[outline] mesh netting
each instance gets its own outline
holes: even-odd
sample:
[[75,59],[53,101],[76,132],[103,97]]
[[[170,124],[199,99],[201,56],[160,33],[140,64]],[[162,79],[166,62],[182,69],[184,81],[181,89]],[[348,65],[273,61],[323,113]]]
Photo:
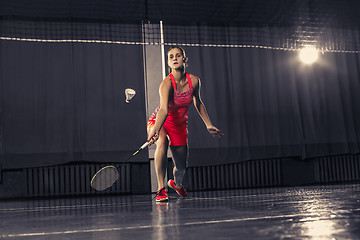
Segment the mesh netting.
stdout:
[[102,23],[80,22],[48,22],[40,21],[10,20],[1,21],[1,38],[4,40],[40,41],[47,42],[89,42],[133,44],[140,43],[142,42],[142,29],[141,24],[127,23]]
[[[358,52],[360,48],[358,24],[358,17],[355,10],[356,4],[352,1],[273,1],[269,2],[259,0],[255,1],[227,1],[223,4],[219,1],[198,1],[190,8],[184,3],[173,3],[172,7],[166,2],[162,3],[153,1],[132,3],[128,2],[123,7],[113,2],[100,6],[94,2],[89,5],[64,6],[60,7],[59,3],[35,11],[34,7],[6,3],[1,13],[3,17],[0,23],[0,40],[9,40],[47,42],[70,42],[116,44],[140,44],[221,47],[250,47],[289,50],[296,50],[306,45],[312,45],[323,51]],[[20,16],[10,16],[12,12]],[[5,14],[5,9],[11,12]],[[33,17],[37,14],[43,17]]]

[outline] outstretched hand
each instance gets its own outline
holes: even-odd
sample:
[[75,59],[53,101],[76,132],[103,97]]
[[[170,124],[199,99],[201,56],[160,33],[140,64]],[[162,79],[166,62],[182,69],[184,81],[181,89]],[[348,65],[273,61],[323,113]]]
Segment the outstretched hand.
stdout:
[[220,131],[222,130],[220,130],[214,126],[210,126],[208,127],[207,128],[208,132],[214,137],[218,137],[221,138],[224,134]]

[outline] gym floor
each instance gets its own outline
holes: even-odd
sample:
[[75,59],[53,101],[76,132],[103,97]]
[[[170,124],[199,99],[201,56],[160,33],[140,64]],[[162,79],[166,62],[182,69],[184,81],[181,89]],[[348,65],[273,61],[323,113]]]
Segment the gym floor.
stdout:
[[0,239],[47,239],[54,239],[59,240],[66,239],[83,240],[98,239],[200,239],[360,239],[360,184],[350,184],[292,187],[251,189],[198,192],[190,192],[186,198],[181,198],[170,190],[168,203],[156,204],[153,195],[104,196],[71,198],[6,200],[0,201]]

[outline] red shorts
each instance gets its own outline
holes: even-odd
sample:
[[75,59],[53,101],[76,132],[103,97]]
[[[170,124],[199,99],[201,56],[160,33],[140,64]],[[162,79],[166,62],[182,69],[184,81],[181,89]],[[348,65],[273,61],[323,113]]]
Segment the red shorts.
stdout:
[[[164,129],[169,139],[169,145],[172,146],[183,146],[188,144],[188,138],[187,123],[178,124],[174,123],[168,119],[166,119],[165,123],[164,123],[162,128]],[[150,129],[150,128],[154,126],[155,125],[156,117],[152,115],[148,121],[147,127],[148,133]]]

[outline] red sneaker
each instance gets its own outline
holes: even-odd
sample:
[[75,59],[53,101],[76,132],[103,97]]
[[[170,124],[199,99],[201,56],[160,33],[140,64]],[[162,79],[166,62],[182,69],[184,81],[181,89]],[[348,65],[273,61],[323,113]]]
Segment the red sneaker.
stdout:
[[187,196],[187,192],[182,185],[181,188],[177,188],[175,183],[174,180],[169,180],[168,182],[168,186],[174,189],[178,194],[179,195],[183,197],[186,197]]
[[163,202],[168,201],[168,197],[165,187],[157,191],[156,200],[158,202]]

